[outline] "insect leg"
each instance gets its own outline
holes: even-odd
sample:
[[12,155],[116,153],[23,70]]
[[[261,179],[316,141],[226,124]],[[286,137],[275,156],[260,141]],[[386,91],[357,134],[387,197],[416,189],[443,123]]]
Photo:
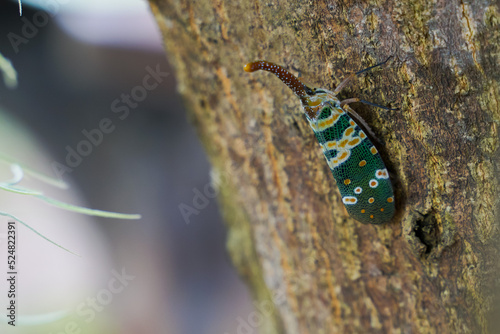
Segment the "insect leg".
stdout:
[[370,127],[364,120],[361,116],[360,116],[351,108],[347,105],[344,105],[343,109],[348,112],[351,117],[359,124],[360,124],[365,131],[368,132],[369,137],[374,141],[375,141],[379,144],[383,144],[382,143],[378,138]]
[[[336,95],[356,76],[361,74],[374,68],[385,64],[392,56],[389,56],[386,60],[382,62],[364,69],[357,72],[356,73],[352,73],[341,82],[336,88],[333,92]],[[355,101],[353,102],[358,102],[356,101]]]
[[356,74],[354,73],[352,73],[342,81],[336,88],[333,92],[334,95],[337,95],[352,79],[356,77]]
[[358,75],[365,72],[370,70],[376,67],[383,65],[391,58],[392,58],[392,55],[390,56],[384,61],[377,64],[364,69],[359,71],[354,74],[357,75]]
[[349,98],[351,99],[346,99],[340,102],[340,106],[342,107],[350,103],[359,102],[376,107],[387,110],[399,110],[399,108],[391,108],[383,106],[357,98]]

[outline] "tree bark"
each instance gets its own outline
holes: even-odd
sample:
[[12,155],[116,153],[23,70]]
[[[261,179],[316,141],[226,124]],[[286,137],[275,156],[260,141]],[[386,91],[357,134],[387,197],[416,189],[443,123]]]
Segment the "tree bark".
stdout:
[[[498,269],[499,174],[500,68],[500,10],[498,1],[350,1],[346,0],[307,2],[284,0],[274,2],[206,0],[150,0],[151,8],[162,31],[169,60],[176,70],[178,87],[213,166],[221,208],[228,225],[228,250],[237,269],[250,285],[260,317],[247,320],[260,325],[262,333],[485,333],[494,308]],[[399,111],[387,111],[364,105],[351,105],[373,129],[379,141],[377,146],[394,179],[397,214],[391,222],[382,226],[362,225],[347,216],[331,173],[294,94],[270,73],[243,73],[244,64],[261,58],[284,66],[312,86],[333,90],[346,75],[384,60],[393,55],[389,64],[364,75],[341,93],[342,98],[357,97],[385,106],[400,107]]]

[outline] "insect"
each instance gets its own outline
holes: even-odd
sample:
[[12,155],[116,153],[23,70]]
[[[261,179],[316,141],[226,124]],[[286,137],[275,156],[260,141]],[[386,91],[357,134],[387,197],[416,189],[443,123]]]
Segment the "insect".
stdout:
[[344,205],[350,216],[362,223],[382,224],[389,221],[393,217],[395,210],[394,196],[387,169],[378,151],[361,128],[342,107],[348,103],[359,102],[390,110],[394,109],[384,107],[356,98],[340,101],[336,96],[355,76],[387,62],[389,57],[386,61],[352,74],[342,81],[333,92],[325,89],[310,88],[281,66],[262,60],[246,64],[244,71],[249,72],[264,70],[273,73],[289,87],[301,101],[305,115],[322,149],[327,162],[337,183]]

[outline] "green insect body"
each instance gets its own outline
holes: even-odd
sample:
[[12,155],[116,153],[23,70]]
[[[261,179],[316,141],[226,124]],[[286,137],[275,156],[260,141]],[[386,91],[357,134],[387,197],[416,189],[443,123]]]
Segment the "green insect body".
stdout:
[[[334,92],[323,89],[310,88],[282,67],[266,61],[258,61],[247,64],[244,69],[247,73],[262,70],[271,72],[278,76],[300,99],[307,119],[321,146],[327,162],[337,183],[344,205],[350,216],[362,223],[382,224],[391,220],[395,212],[394,196],[388,172],[382,159],[376,148],[364,132],[342,107],[346,102],[342,102],[336,97],[337,91],[344,83],[340,84]],[[347,103],[359,101],[359,99],[348,99]]]

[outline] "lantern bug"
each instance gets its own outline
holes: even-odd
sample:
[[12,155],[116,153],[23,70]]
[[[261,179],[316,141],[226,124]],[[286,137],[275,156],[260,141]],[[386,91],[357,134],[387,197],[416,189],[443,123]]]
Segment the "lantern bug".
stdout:
[[354,77],[375,67],[385,64],[390,58],[385,61],[350,75],[339,84],[333,92],[329,90],[309,87],[288,71],[281,66],[262,60],[249,63],[245,65],[244,70],[248,72],[263,70],[273,73],[289,87],[301,101],[305,115],[322,149],[327,162],[337,183],[343,202],[350,216],[362,223],[382,224],[391,220],[395,212],[394,194],[387,169],[378,151],[362,129],[342,107],[352,102],[359,102],[389,110],[397,110],[392,108],[383,107],[357,98],[352,98],[340,101],[336,96]]

